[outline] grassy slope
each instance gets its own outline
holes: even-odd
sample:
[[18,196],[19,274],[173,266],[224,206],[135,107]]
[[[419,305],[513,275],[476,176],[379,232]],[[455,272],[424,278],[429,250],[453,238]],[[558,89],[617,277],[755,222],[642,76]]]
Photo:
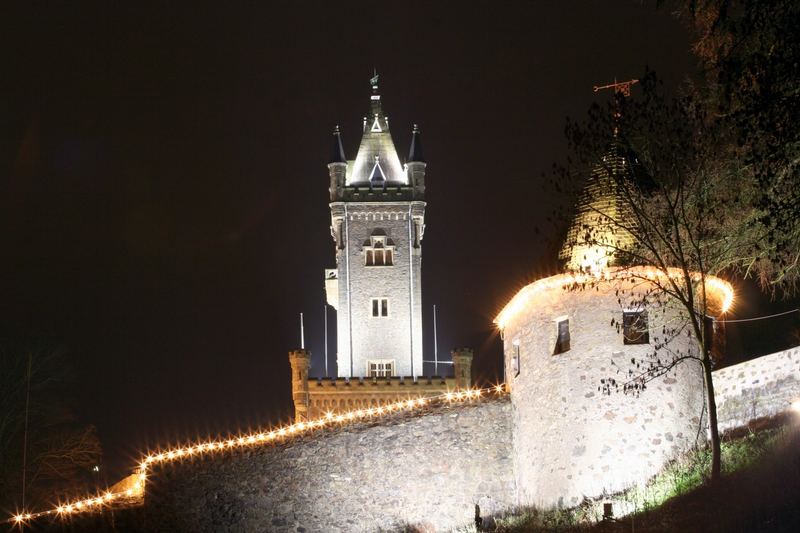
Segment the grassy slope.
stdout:
[[602,505],[588,503],[578,509],[541,512],[529,510],[512,517],[499,519],[496,531],[510,533],[545,531],[574,532],[623,532],[692,531],[715,532],[800,531],[800,421],[794,420],[781,428],[765,430],[727,441],[723,448],[724,477],[718,486],[709,486],[704,479],[710,463],[708,451],[700,451],[667,469],[645,487],[614,498],[618,502],[624,502],[643,510],[610,523],[597,523]]

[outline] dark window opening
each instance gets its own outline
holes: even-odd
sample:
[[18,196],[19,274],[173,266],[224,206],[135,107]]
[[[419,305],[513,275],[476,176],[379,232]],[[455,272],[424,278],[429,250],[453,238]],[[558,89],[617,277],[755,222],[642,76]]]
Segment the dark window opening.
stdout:
[[649,344],[649,338],[648,317],[646,311],[625,311],[623,314],[623,330],[624,344],[628,345],[641,344]]
[[570,342],[569,319],[559,320],[557,324],[557,339],[553,355],[563,353],[570,350]]
[[388,317],[388,298],[372,298],[372,317]]

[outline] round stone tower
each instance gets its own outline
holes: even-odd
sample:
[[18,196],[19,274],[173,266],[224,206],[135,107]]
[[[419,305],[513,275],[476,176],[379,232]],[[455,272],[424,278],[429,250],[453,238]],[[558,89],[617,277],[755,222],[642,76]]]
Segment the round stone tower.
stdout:
[[[519,505],[573,506],[586,497],[616,492],[642,482],[658,472],[669,461],[707,438],[702,366],[695,360],[686,361],[650,383],[637,395],[605,390],[611,378],[620,384],[630,380],[638,365],[646,365],[657,344],[662,358],[697,353],[696,340],[683,329],[676,336],[662,334],[680,319],[680,307],[668,304],[650,304],[627,310],[619,292],[631,286],[630,280],[612,273],[603,277],[565,274],[539,280],[522,289],[495,320],[503,332],[505,371],[512,398],[514,463]],[[716,278],[712,297],[724,299],[733,294],[727,284]]]

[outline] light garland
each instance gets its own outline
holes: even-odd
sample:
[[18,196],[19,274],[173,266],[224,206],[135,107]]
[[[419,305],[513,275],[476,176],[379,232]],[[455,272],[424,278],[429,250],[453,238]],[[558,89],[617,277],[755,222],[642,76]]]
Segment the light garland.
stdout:
[[453,391],[434,396],[411,398],[373,407],[353,410],[337,414],[328,411],[324,416],[314,420],[302,421],[264,431],[255,432],[222,439],[214,439],[151,453],[145,456],[135,468],[133,474],[112,488],[122,486],[120,490],[103,492],[91,497],[61,504],[49,510],[35,513],[20,512],[4,522],[22,526],[33,520],[48,516],[63,518],[83,513],[100,511],[116,503],[123,502],[131,503],[143,498],[149,469],[158,464],[168,463],[188,458],[208,455],[213,452],[247,448],[267,444],[281,442],[324,428],[334,429],[347,423],[377,418],[405,411],[409,411],[436,404],[450,404],[478,399],[491,395],[501,395],[507,393],[503,383],[489,388],[479,388]]
[[[671,267],[666,273],[662,270],[654,267],[628,267],[606,269],[588,273],[565,274],[557,275],[542,279],[529,284],[521,289],[502,310],[493,322],[502,330],[514,317],[525,309],[535,296],[552,289],[563,288],[571,285],[616,280],[639,279],[648,279],[652,280],[668,278],[683,280],[683,270]],[[731,308],[734,298],[734,292],[731,284],[720,278],[713,276],[706,276],[705,284],[707,288],[716,291],[720,294],[721,312],[725,313]],[[701,274],[693,273],[692,280],[696,282],[701,279]]]

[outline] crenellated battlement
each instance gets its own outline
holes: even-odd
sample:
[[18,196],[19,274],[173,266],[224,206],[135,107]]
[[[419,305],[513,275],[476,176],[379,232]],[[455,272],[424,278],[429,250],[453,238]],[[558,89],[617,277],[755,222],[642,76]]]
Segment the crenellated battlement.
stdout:
[[309,378],[309,387],[327,388],[342,389],[340,388],[379,387],[399,387],[406,386],[415,388],[415,389],[428,386],[450,385],[452,389],[455,388],[455,378],[438,376],[424,377],[419,377],[415,380],[412,376],[395,376],[391,377],[353,378]]
[[323,416],[329,413],[339,413],[355,409],[385,406],[400,400],[433,397],[453,391],[470,389],[471,385],[471,368],[473,353],[469,348],[454,349],[451,353],[454,373],[453,377],[433,376],[415,378],[411,376],[337,377],[313,378],[308,376],[311,354],[308,350],[294,350],[288,354],[292,370],[292,388],[296,420],[301,421]]

